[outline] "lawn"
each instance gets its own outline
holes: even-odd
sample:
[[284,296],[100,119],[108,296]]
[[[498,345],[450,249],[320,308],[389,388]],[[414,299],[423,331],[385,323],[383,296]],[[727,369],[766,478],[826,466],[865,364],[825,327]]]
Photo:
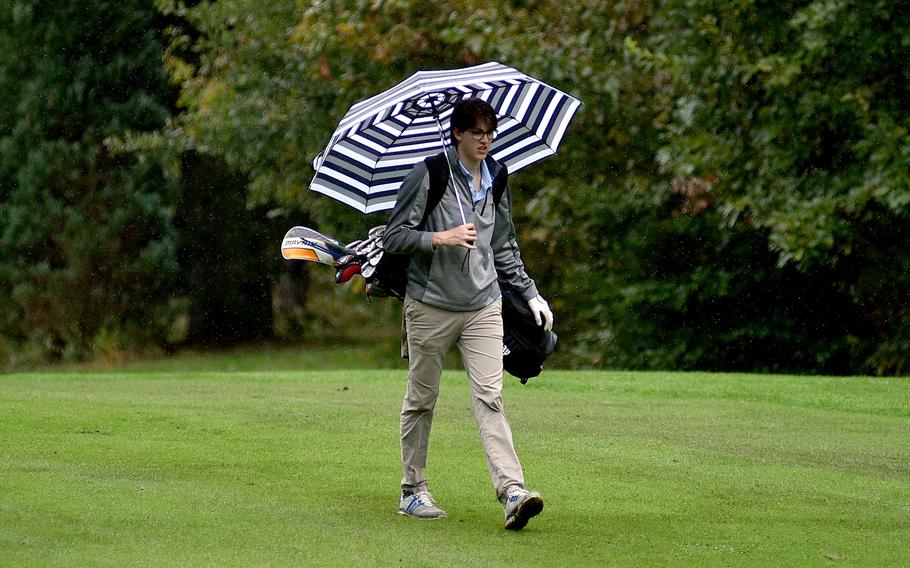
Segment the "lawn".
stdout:
[[494,498],[470,408],[469,390],[461,371],[446,370],[434,428],[428,474],[435,497],[450,517],[426,523],[395,515],[400,477],[397,428],[404,378],[401,369],[331,370],[365,358],[362,353],[275,353],[265,356],[249,354],[175,359],[110,368],[0,375],[0,566],[733,566],[907,566],[910,537],[910,380],[690,373],[548,372],[524,386],[508,376],[504,397],[529,486],[543,493],[546,510],[520,533],[504,532],[501,506]]

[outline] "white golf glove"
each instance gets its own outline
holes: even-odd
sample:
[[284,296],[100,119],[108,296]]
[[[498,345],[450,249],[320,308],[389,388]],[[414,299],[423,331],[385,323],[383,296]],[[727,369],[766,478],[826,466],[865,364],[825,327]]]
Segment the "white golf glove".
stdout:
[[541,295],[539,295],[529,300],[528,304],[534,316],[535,321],[538,326],[542,325],[546,331],[550,331],[552,329],[553,321],[553,315],[547,302]]

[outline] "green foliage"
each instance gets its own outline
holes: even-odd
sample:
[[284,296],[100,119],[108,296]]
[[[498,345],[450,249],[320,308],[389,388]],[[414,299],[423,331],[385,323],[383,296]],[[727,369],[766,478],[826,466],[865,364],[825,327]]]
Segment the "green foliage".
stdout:
[[[593,204],[624,192],[611,186],[626,176],[652,170],[646,148],[655,135],[646,105],[641,104],[647,93],[631,77],[625,87],[621,80],[636,70],[621,57],[621,41],[627,31],[645,20],[644,7],[634,3],[605,13],[598,2],[579,2],[574,11],[557,2],[510,5],[508,18],[498,2],[400,2],[376,3],[352,2],[316,2],[298,5],[274,3],[266,7],[246,2],[223,2],[186,7],[176,2],[158,2],[164,12],[179,14],[201,31],[198,37],[174,26],[169,62],[173,79],[180,82],[184,112],[168,131],[189,146],[224,157],[228,164],[250,174],[252,202],[268,201],[287,208],[289,224],[301,216],[342,239],[356,239],[368,225],[382,223],[382,216],[364,219],[346,207],[306,190],[312,175],[311,160],[322,149],[340,118],[352,103],[386,89],[419,69],[457,67],[497,59],[543,78],[583,98],[586,106],[567,138],[562,153],[571,164],[555,159],[516,175],[512,185],[519,194],[517,216],[531,271],[571,323],[576,317],[568,310],[577,300],[569,291],[560,302],[566,244],[586,233],[574,229]],[[542,192],[570,197],[570,224],[544,199],[533,198]],[[637,107],[634,121],[626,122],[631,107]]]
[[[0,125],[0,323],[5,359],[77,358],[87,353],[185,339],[204,343],[255,338],[320,325],[304,312],[270,324],[270,295],[307,296],[268,279],[281,269],[274,250],[284,228],[307,223],[345,240],[356,238],[383,216],[365,217],[308,189],[313,160],[350,104],[391,86],[415,71],[500,60],[566,90],[585,102],[556,157],[514,175],[516,218],[528,268],[554,307],[562,342],[555,363],[588,366],[905,373],[910,369],[910,279],[908,211],[910,200],[910,72],[910,15],[898,2],[830,0],[784,2],[665,0],[604,3],[585,0],[522,2],[317,1],[311,2],[231,0],[185,4],[176,0],[156,0],[157,15],[145,4],[81,1],[64,5],[18,0],[0,9]],[[325,278],[314,278],[312,302],[334,329],[355,326],[372,312],[383,330],[395,323],[395,309],[338,309],[346,301],[359,301],[347,289],[324,293]],[[179,88],[179,117],[170,116],[175,101],[165,75]],[[178,310],[189,317],[184,331],[173,327]],[[166,30],[166,52],[154,34]]]
[[905,230],[910,197],[907,51],[910,47],[909,15],[898,2],[784,2],[665,0],[604,3],[585,0],[522,2],[317,1],[261,3],[237,0],[188,6],[173,0],[158,0],[158,8],[189,23],[171,27],[167,67],[181,90],[182,115],[168,126],[166,136],[196,151],[221,157],[231,168],[250,176],[250,202],[281,206],[289,225],[301,217],[342,239],[353,239],[382,218],[366,218],[306,188],[313,173],[311,163],[350,104],[388,88],[419,69],[458,67],[496,59],[560,87],[585,102],[557,156],[514,175],[516,218],[529,270],[553,305],[562,342],[556,361],[563,364],[657,368],[772,369],[799,371],[906,373],[910,366],[910,281]]
[[907,103],[910,98],[910,78],[904,64],[910,50],[910,14],[897,2],[824,1],[810,2],[777,2],[772,4],[672,1],[664,15],[674,29],[690,29],[689,33],[654,37],[653,45],[675,56],[678,97],[661,158],[666,169],[680,176],[719,176],[716,193],[723,195],[723,213],[730,219],[747,216],[755,225],[769,229],[772,247],[779,252],[781,263],[832,264],[854,253],[855,224],[862,224],[867,214],[904,217],[910,200],[910,182]]
[[[418,69],[462,66],[496,58],[547,78],[557,66],[548,49],[557,47],[566,59],[585,52],[583,73],[592,74],[600,64],[599,53],[585,46],[588,34],[580,38],[572,27],[581,23],[566,19],[558,2],[536,3],[534,9],[517,7],[510,18],[503,18],[500,5],[481,2],[312,2],[296,6],[291,2],[223,2],[186,7],[177,2],[159,1],[160,10],[181,15],[200,33],[197,37],[178,26],[172,27],[168,63],[173,79],[181,84],[181,103],[186,110],[169,131],[193,148],[223,156],[229,165],[250,174],[252,201],[274,203],[295,209],[305,209],[326,230],[339,229],[354,238],[359,235],[352,228],[377,223],[378,218],[365,221],[345,208],[307,190],[312,174],[311,163],[351,104],[390,87]],[[598,3],[590,3],[583,13],[593,26]],[[537,37],[546,31],[548,45],[543,49]],[[597,81],[611,83],[601,72]]]
[[609,209],[597,227],[612,229],[612,240],[597,247],[587,269],[605,276],[604,281],[586,290],[599,316],[617,324],[605,335],[593,321],[578,339],[579,349],[603,354],[607,361],[592,361],[628,368],[661,368],[793,371],[812,369],[830,373],[844,373],[859,364],[855,330],[863,315],[832,283],[837,273],[821,268],[801,271],[792,266],[777,267],[777,256],[768,249],[765,232],[739,225],[724,228],[720,214],[697,196],[674,195],[649,209],[635,211],[630,203]]
[[[181,148],[217,158],[249,180],[249,204],[267,204],[297,212],[303,207],[324,211],[325,207],[315,208],[306,189],[312,176],[311,163],[344,110],[338,92],[318,81],[318,68],[296,37],[297,13],[293,2],[252,2],[243,0],[200,4],[190,9],[177,2],[158,0],[159,9],[176,19],[167,30],[170,44],[165,61],[173,82],[181,86],[179,106],[183,112],[165,131],[168,138],[178,140]],[[355,224],[361,217],[340,204],[328,204],[328,213],[321,218],[329,222],[325,229],[345,226],[345,222],[331,223],[336,218]],[[360,234],[348,228],[351,241]]]
[[[815,283],[819,296],[832,299],[829,308],[843,324],[839,341],[853,343],[856,354],[842,371],[907,372],[910,362],[893,347],[882,352],[878,345],[883,337],[902,337],[910,319],[907,303],[910,281],[906,271],[907,242],[902,228],[910,218],[910,120],[906,111],[910,98],[910,79],[905,62],[910,54],[910,14],[901,3],[836,1],[755,3],[677,1],[668,2],[653,18],[657,31],[647,39],[651,52],[637,52],[640,59],[653,61],[672,78],[673,110],[666,125],[657,157],[663,172],[682,180],[706,180],[724,233],[753,229],[764,235],[782,270],[772,276]],[[892,275],[896,279],[880,285],[882,274]],[[817,351],[821,363],[829,357],[825,349]],[[791,265],[799,268],[801,274],[789,274]]]
[[160,345],[167,332],[169,287],[176,268],[176,236],[171,222],[176,193],[154,165],[112,153],[104,143],[109,137],[161,128],[167,116],[170,92],[160,58],[162,47],[154,33],[155,12],[143,2],[104,2],[86,1],[58,3],[19,0],[2,4],[0,16],[0,136],[0,332],[4,337],[1,357],[14,361],[47,358],[78,358],[91,351]]

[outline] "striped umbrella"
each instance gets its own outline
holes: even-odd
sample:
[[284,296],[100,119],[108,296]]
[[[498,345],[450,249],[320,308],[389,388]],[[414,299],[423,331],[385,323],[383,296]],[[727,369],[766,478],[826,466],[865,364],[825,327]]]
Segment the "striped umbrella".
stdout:
[[449,120],[455,103],[461,98],[478,97],[489,102],[497,112],[499,123],[490,154],[512,173],[555,153],[569,123],[580,104],[578,100],[540,81],[502,64],[490,63],[456,70],[420,71],[391,89],[352,106],[339,124],[327,147],[314,161],[316,172],[310,188],[340,201],[365,213],[372,213],[393,208],[400,185],[414,164],[440,151],[448,142]]

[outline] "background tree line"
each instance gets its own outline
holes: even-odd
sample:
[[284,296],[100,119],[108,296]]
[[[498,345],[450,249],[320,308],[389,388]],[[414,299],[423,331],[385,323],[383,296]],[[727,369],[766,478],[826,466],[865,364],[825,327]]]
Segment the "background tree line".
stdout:
[[219,345],[276,336],[287,339],[312,338],[327,320],[336,328],[396,323],[394,303],[365,301],[355,290],[335,288],[325,267],[288,266],[278,260],[278,241],[288,227],[304,223],[351,241],[385,216],[365,217],[308,189],[313,161],[350,104],[389,87],[419,69],[459,67],[495,59],[545,80],[584,101],[558,155],[513,176],[517,223],[529,270],[555,308],[562,365],[597,367],[903,374],[910,363],[910,264],[907,217],[910,198],[910,13],[900,2],[695,0],[604,2],[577,0],[522,2],[315,1],[126,2],[14,0],[0,8],[0,63],[0,292],[3,357],[8,364],[51,359],[74,359],[149,348],[168,349],[187,343]]

